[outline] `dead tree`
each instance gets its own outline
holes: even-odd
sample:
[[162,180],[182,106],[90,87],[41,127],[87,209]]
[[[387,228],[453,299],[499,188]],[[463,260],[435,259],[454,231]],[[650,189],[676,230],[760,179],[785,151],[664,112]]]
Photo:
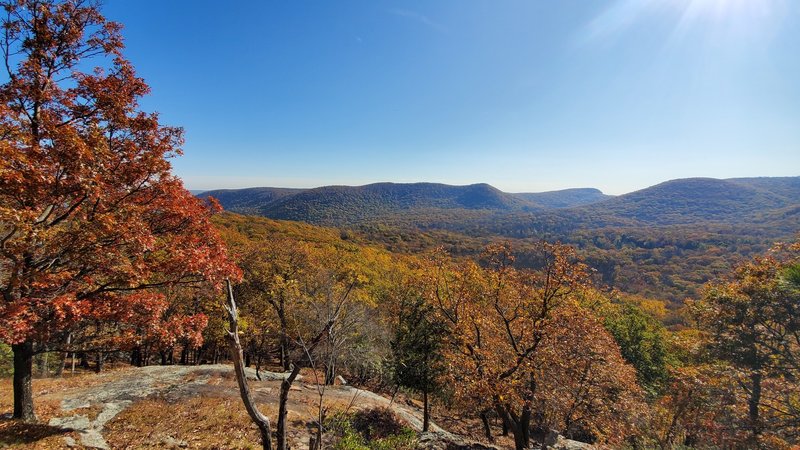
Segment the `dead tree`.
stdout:
[[260,430],[262,442],[262,446],[264,450],[272,450],[270,420],[259,411],[251,395],[247,381],[244,365],[243,353],[238,334],[238,313],[230,281],[226,279],[226,287],[228,303],[225,307],[227,311],[229,322],[228,341],[233,354],[233,359],[236,376],[242,400],[247,411],[252,420]]

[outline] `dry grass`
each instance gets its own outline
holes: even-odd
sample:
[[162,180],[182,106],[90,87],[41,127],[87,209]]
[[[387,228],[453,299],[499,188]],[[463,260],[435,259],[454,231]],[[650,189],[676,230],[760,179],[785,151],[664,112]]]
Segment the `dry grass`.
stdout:
[[[233,375],[226,375],[211,378],[200,396],[179,399],[154,397],[135,403],[106,424],[103,434],[112,448],[127,449],[175,447],[180,444],[188,448],[211,449],[239,449],[260,448],[260,434],[248,416],[241,401]],[[301,448],[300,443],[308,438],[307,421],[313,414],[308,396],[297,393],[288,413],[289,430],[288,439],[293,448]],[[277,404],[278,382],[267,385],[253,385],[260,411],[274,420],[277,415]]]
[[[61,412],[60,405],[64,393],[72,389],[90,386],[103,382],[103,379],[92,372],[80,371],[75,374],[65,373],[62,378],[54,378],[34,379],[32,383],[35,410],[38,420],[37,424],[26,424],[19,421],[6,418],[0,418],[0,447],[40,449],[64,449],[64,436],[70,436],[77,439],[77,433],[46,425],[50,420]],[[13,396],[12,379],[3,377],[0,381],[0,415],[10,414],[13,410]],[[86,415],[91,418],[95,418],[101,408],[97,407],[77,409],[76,413]]]
[[[73,386],[82,385],[84,376],[60,379],[39,379],[33,380],[33,391],[35,402],[35,410],[40,423],[34,424],[26,424],[19,421],[5,418],[0,419],[0,447],[42,449],[59,449],[64,447],[63,436],[76,436],[75,433],[65,431],[59,428],[47,426],[47,422],[60,411],[60,399],[59,394]],[[13,392],[11,379],[0,379],[0,414],[10,414],[13,410]]]
[[[104,435],[112,448],[124,449],[143,448],[164,448],[181,441],[191,448],[216,449],[239,449],[260,448],[260,436],[257,429],[250,420],[241,402],[234,398],[207,398],[197,397],[178,402],[168,402],[162,399],[150,399],[136,403],[109,422],[106,426]],[[274,412],[262,406],[266,413],[274,415]]]

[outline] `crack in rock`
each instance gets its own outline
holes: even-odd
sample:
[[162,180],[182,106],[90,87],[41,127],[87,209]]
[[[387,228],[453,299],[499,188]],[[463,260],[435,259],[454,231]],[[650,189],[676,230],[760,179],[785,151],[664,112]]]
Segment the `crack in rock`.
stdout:
[[[79,433],[80,441],[84,447],[98,449],[108,449],[109,447],[102,435],[101,432],[105,424],[130,405],[132,402],[127,400],[116,402],[108,402],[103,405],[103,409],[98,415],[95,420],[90,420],[86,415],[78,415],[60,418],[55,418],[50,420],[49,425],[77,431]],[[65,438],[65,443],[74,445],[74,441],[71,442]]]

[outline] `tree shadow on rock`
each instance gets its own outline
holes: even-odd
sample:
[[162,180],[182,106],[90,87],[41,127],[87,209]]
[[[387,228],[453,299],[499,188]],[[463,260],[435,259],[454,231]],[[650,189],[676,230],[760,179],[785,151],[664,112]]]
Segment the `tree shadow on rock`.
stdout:
[[52,436],[69,434],[72,430],[39,423],[27,423],[6,417],[0,417],[0,448],[9,445],[30,444]]

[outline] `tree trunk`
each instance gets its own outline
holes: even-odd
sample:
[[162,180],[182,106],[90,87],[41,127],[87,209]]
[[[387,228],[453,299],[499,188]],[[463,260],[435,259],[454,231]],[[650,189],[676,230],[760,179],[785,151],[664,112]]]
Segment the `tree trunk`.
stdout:
[[425,432],[429,431],[430,416],[429,409],[429,403],[428,394],[427,390],[423,392],[423,426],[422,431]]
[[34,357],[33,346],[31,342],[12,345],[14,364],[13,384],[14,398],[14,403],[13,418],[17,419],[21,419],[26,422],[36,422],[36,417],[34,413],[32,387],[33,355]]
[[761,429],[760,423],[759,410],[761,395],[761,388],[762,376],[760,371],[755,371],[751,376],[751,391],[748,403],[749,409],[749,414],[748,414],[751,430],[751,444],[757,447],[760,439]]
[[[69,351],[64,352],[59,354],[59,359],[60,363],[57,367],[54,375],[59,378],[62,377],[66,362],[69,356]],[[67,349],[71,344],[72,337],[71,333],[67,335],[66,344]]]
[[510,420],[503,407],[498,404],[495,408],[501,420],[502,426],[502,436],[508,436],[509,431],[510,427]]
[[250,418],[258,426],[261,436],[263,450],[272,450],[270,420],[259,411],[254,401],[250,392],[246,377],[243,353],[238,334],[238,311],[236,306],[232,288],[230,282],[226,279],[226,286],[228,303],[225,307],[228,313],[229,325],[229,330],[227,336],[228,342],[233,355],[233,360],[235,372],[242,400]]
[[522,428],[522,423],[514,424],[511,430],[514,438],[515,444],[515,450],[525,450],[529,449],[529,439],[526,438],[526,434]]
[[491,427],[489,422],[488,415],[489,410],[485,410],[480,413],[480,418],[482,422],[485,436],[490,442],[494,441],[491,431]]
[[515,450],[526,450],[530,448],[530,428],[531,412],[528,407],[524,407],[520,416],[515,415],[507,406],[501,405],[496,408],[513,435],[515,443]]
[[102,371],[103,367],[103,360],[104,360],[102,352],[98,351],[97,353],[96,351],[96,362],[95,371],[96,373],[100,373]]
[[131,355],[131,365],[138,367],[142,367],[142,355],[143,357],[142,352],[140,347],[137,347],[132,350]]
[[521,416],[518,427],[522,435],[523,440],[525,444],[524,448],[528,448],[530,445],[531,436],[530,435],[531,410],[529,408],[525,407]]
[[390,405],[388,406],[392,407],[391,406],[394,402],[397,392],[398,393],[400,386],[399,384],[395,384],[395,388],[394,388],[390,401]]
[[84,369],[89,369],[90,367],[89,361],[86,352],[81,352],[80,355],[80,362],[79,366]]
[[62,376],[65,364],[68,356],[68,352],[59,352],[58,355],[57,353],[59,362],[55,369],[54,376],[59,378]]
[[48,351],[42,354],[37,358],[33,358],[37,366],[37,370],[40,378],[45,378],[49,376],[48,359]]
[[325,374],[324,381],[325,385],[331,386],[335,384],[336,370],[335,361],[330,364],[325,366]]
[[288,369],[289,363],[287,351],[282,338],[281,337],[281,341],[279,345],[279,355],[280,365],[285,373]]
[[290,344],[288,334],[288,326],[287,321],[284,314],[282,312],[279,316],[281,329],[280,346],[280,363],[284,371],[290,370],[289,351],[289,346]]
[[276,441],[277,445],[277,450],[288,450],[288,446],[286,440],[286,425],[287,411],[288,395],[292,384],[300,372],[300,366],[298,365],[292,369],[292,371],[288,377],[282,381],[279,400],[279,406]]

